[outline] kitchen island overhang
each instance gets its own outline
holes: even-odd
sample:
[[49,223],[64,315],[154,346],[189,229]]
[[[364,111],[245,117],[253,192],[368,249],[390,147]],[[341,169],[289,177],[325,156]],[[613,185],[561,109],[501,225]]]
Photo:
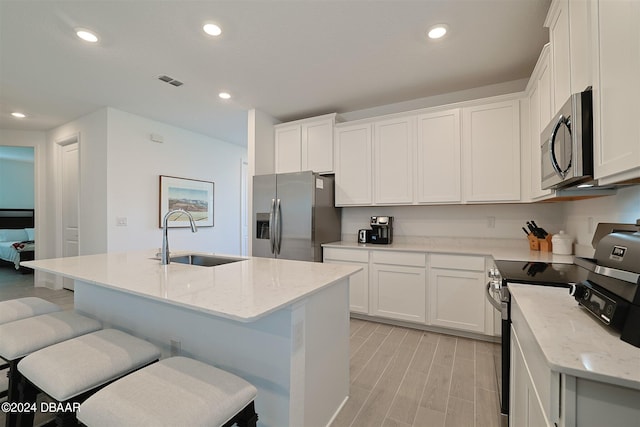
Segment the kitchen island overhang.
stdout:
[[259,426],[328,425],[347,399],[349,387],[349,276],[361,269],[356,266],[328,264],[251,257],[241,261],[214,267],[202,267],[172,263],[164,267],[149,252],[135,252],[94,255],[35,261],[29,267],[75,279],[75,309],[101,320],[108,326],[113,326],[147,339],[161,348],[164,357],[177,352],[212,364],[242,377],[257,387],[256,408],[259,414]]

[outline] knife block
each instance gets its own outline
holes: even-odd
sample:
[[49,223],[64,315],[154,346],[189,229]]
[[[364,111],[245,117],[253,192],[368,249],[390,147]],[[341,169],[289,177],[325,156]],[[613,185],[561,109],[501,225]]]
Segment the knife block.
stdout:
[[543,252],[552,252],[552,237],[551,235],[547,235],[545,239],[538,239],[539,241],[539,250]]
[[539,251],[540,249],[540,240],[531,233],[528,233],[528,238],[530,250],[535,251]]

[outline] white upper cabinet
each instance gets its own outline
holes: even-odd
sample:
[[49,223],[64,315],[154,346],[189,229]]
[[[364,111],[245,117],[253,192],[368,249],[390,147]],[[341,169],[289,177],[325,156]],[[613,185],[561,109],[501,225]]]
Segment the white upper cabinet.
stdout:
[[460,120],[460,109],[454,109],[433,113],[417,115],[417,189],[416,202],[421,203],[453,203],[461,201],[461,143]]
[[372,162],[372,125],[369,123],[338,126],[335,133],[336,166],[335,183],[335,206],[364,205],[370,205],[372,201],[372,176],[371,172]]
[[593,85],[593,75],[592,71],[593,57],[591,50],[592,32],[590,4],[590,0],[569,0],[570,56],[570,73],[571,93],[583,92],[586,88]]
[[275,167],[276,173],[298,172],[308,170],[321,173],[333,173],[333,142],[334,128],[336,113],[328,115],[281,124],[275,126]]
[[551,61],[553,81],[553,116],[569,98],[571,94],[571,70],[569,16],[569,0],[554,0],[551,5],[544,26],[549,28],[549,33],[551,48]]
[[374,122],[374,204],[411,204],[413,200],[413,191],[414,169],[413,164],[415,157],[415,116],[408,116]]
[[529,105],[530,144],[529,149],[530,154],[529,159],[531,167],[531,179],[530,194],[532,199],[536,199],[551,194],[551,190],[543,190],[541,187],[541,133],[551,120],[551,101],[552,97],[549,54],[549,45],[547,44],[543,49],[536,66],[530,82]]
[[463,164],[464,200],[471,202],[497,202],[520,201],[520,133],[519,100],[511,100],[470,107],[463,108]]
[[595,176],[603,185],[640,178],[640,92],[640,1],[634,0],[606,1],[594,1],[592,12],[596,20],[594,27],[598,29],[594,50],[597,56],[595,72],[597,76],[594,83],[594,162]]
[[325,173],[329,173],[333,172],[333,146],[334,124],[334,117],[308,123],[303,125],[301,130],[302,136],[302,148],[301,152],[302,158],[302,170],[311,170],[315,172]]
[[280,173],[297,172],[301,171],[301,125],[290,125],[282,127],[275,127],[275,165],[276,173]]

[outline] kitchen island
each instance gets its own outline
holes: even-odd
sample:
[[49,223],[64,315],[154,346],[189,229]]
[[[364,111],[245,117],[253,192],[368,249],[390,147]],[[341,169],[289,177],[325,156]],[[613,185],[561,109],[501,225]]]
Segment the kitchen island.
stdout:
[[28,262],[28,267],[75,279],[74,301],[76,310],[103,321],[105,327],[115,327],[144,338],[161,348],[163,355],[181,354],[212,364],[242,377],[257,387],[256,409],[259,416],[258,424],[265,426],[327,426],[347,399],[349,390],[349,276],[358,271],[359,267],[251,257],[212,268],[174,263],[164,266],[149,252],[130,253],[114,253],[44,260]]

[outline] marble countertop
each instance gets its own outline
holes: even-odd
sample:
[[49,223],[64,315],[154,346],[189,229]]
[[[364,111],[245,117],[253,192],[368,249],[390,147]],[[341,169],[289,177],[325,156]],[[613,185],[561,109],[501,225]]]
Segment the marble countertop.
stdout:
[[491,256],[496,260],[521,261],[534,261],[570,264],[573,263],[573,255],[560,255],[549,252],[530,251],[526,240],[510,239],[464,238],[416,238],[399,241],[395,238],[393,243],[389,245],[379,244],[363,244],[357,243],[355,237],[351,240],[345,240],[321,245],[327,248],[340,248],[420,252],[461,254],[485,256]]
[[[243,322],[250,322],[303,299],[347,277],[361,269],[356,266],[253,257],[244,258],[240,261],[212,267],[205,267],[174,263],[163,266],[151,251],[139,252],[113,253],[31,261],[22,263],[30,268],[153,299],[214,315]],[[171,256],[182,254],[176,251]]]
[[515,300],[536,340],[551,370],[576,376],[640,390],[640,349],[620,340],[620,335],[581,308],[565,288],[509,284],[510,293]]

